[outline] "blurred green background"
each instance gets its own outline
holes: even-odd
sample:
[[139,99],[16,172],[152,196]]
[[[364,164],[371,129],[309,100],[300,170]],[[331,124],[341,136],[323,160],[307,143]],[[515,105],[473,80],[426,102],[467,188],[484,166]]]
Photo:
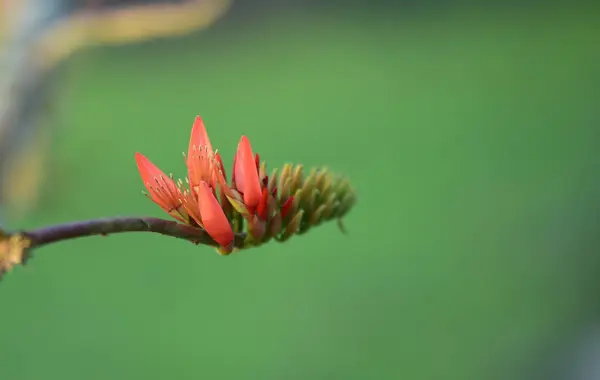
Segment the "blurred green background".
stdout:
[[0,379],[454,379],[529,378],[551,350],[597,312],[600,184],[598,145],[600,57],[598,11],[576,7],[542,11],[472,10],[405,14],[399,11],[330,10],[269,13],[247,22],[223,22],[190,37],[115,48],[97,48],[79,52],[60,69],[64,84],[56,95],[58,106],[51,122],[57,126],[41,208],[18,224],[22,228],[113,215],[162,215],[159,209],[139,193],[143,189],[132,155],[140,150],[166,171],[185,176],[181,152],[186,149],[194,115],[203,115],[213,143],[223,154],[228,168],[240,134],[248,134],[256,151],[273,167],[289,162],[327,166],[352,178],[360,201],[344,222],[350,234],[342,235],[333,222],[285,244],[274,244],[222,258],[211,249],[155,235],[132,234],[67,242],[39,250],[31,264],[7,276],[0,286]]

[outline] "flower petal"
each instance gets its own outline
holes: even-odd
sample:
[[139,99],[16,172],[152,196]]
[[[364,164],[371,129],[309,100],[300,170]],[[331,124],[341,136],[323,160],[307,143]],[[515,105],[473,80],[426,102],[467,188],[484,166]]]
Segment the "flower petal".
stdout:
[[266,221],[262,220],[257,216],[253,216],[255,217],[250,221],[248,221],[248,227],[249,233],[252,239],[256,244],[262,242],[266,232]]
[[207,149],[211,154],[213,151],[212,146],[204,124],[202,118],[197,115],[193,124],[190,139],[188,151],[190,156],[192,154],[194,145],[197,149],[200,147],[207,147]]
[[225,180],[225,182],[227,181],[227,177],[226,173],[221,156],[218,152],[215,152],[215,159],[217,163],[217,167],[219,168],[222,173],[222,175]]
[[234,173],[235,177],[235,184],[237,188],[243,195],[244,202],[248,208],[253,209],[257,206],[261,198],[261,188],[254,156],[252,150],[251,144],[246,136],[242,136],[238,146],[235,161],[235,169]]
[[197,187],[201,180],[208,181],[210,185],[214,187],[214,184],[211,180],[212,175],[213,153],[212,146],[202,119],[197,115],[192,128],[186,162],[188,171],[188,178],[192,188]]
[[257,206],[256,210],[256,214],[260,220],[261,220],[265,221],[269,215],[268,212],[268,205],[269,197],[268,190],[267,188],[263,188],[262,195],[260,201]]
[[212,190],[206,182],[202,181],[197,188],[200,213],[203,227],[214,240],[222,247],[226,249],[231,250],[233,246],[234,236],[232,228],[219,203],[215,197]]
[[282,205],[280,210],[282,219],[285,219],[289,212],[292,208],[294,198],[295,197],[291,196],[287,198],[287,199]]
[[180,192],[175,183],[171,178],[166,175],[156,166],[138,151],[135,156],[137,167],[143,182],[149,193],[149,195],[153,201],[166,211],[170,213],[180,208],[181,204],[179,197]]

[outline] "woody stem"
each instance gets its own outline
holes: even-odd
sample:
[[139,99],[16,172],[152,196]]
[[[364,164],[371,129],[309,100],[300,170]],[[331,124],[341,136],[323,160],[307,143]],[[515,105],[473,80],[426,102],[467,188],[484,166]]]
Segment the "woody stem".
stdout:
[[[21,234],[31,240],[31,249],[49,244],[77,238],[87,237],[99,235],[104,236],[117,233],[134,232],[151,232],[186,240],[198,244],[213,246],[219,246],[208,234],[205,230],[171,221],[157,218],[147,217],[117,217],[113,218],[97,219],[56,225],[23,232]],[[236,234],[234,243],[235,247],[242,247],[245,238],[245,234]]]

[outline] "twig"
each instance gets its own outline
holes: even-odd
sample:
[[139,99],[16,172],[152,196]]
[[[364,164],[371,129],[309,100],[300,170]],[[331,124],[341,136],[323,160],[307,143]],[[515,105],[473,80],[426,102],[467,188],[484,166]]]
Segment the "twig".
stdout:
[[[75,222],[40,228],[35,230],[20,233],[31,241],[31,248],[35,248],[52,243],[78,238],[98,235],[105,236],[110,234],[130,232],[151,232],[186,240],[196,244],[200,244],[212,246],[219,246],[208,234],[205,230],[182,224],[172,221],[149,217],[117,217],[113,218],[97,219],[87,221]],[[245,234],[239,234],[235,236],[234,246],[238,248],[243,246]]]
[[[198,245],[219,246],[205,230],[171,221],[157,218],[145,217],[118,217],[69,223],[46,227],[34,230],[10,233],[0,230],[0,278],[16,265],[25,264],[30,256],[31,249],[54,243],[78,238],[94,236],[106,236],[112,234],[130,232],[151,232],[186,240]],[[239,248],[244,247],[245,234],[235,234],[234,247]]]

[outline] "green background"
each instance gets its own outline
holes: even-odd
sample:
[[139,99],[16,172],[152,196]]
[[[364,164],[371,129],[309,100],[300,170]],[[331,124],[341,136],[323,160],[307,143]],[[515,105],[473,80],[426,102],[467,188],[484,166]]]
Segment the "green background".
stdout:
[[19,225],[25,228],[75,220],[118,215],[162,215],[160,210],[139,193],[142,187],[132,155],[139,150],[166,171],[185,176],[182,156],[195,114],[203,115],[214,146],[224,154],[228,168],[240,134],[249,135],[255,149],[273,168],[287,162],[322,165],[350,176],[360,200],[345,221],[349,234],[343,236],[332,222],[285,244],[273,244],[221,258],[212,249],[156,235],[132,234],[67,242],[39,250],[31,264],[8,275],[0,286],[0,378],[5,379],[458,379],[515,378],[546,362],[543,355],[581,325],[597,307],[598,202],[600,188],[598,144],[600,58],[598,13],[589,9],[549,11],[459,11],[443,14],[348,11],[272,14],[245,24],[224,23],[190,37],[126,47],[90,49],[76,54],[61,71],[65,84],[56,95],[58,106],[51,123],[57,126],[42,206]]

